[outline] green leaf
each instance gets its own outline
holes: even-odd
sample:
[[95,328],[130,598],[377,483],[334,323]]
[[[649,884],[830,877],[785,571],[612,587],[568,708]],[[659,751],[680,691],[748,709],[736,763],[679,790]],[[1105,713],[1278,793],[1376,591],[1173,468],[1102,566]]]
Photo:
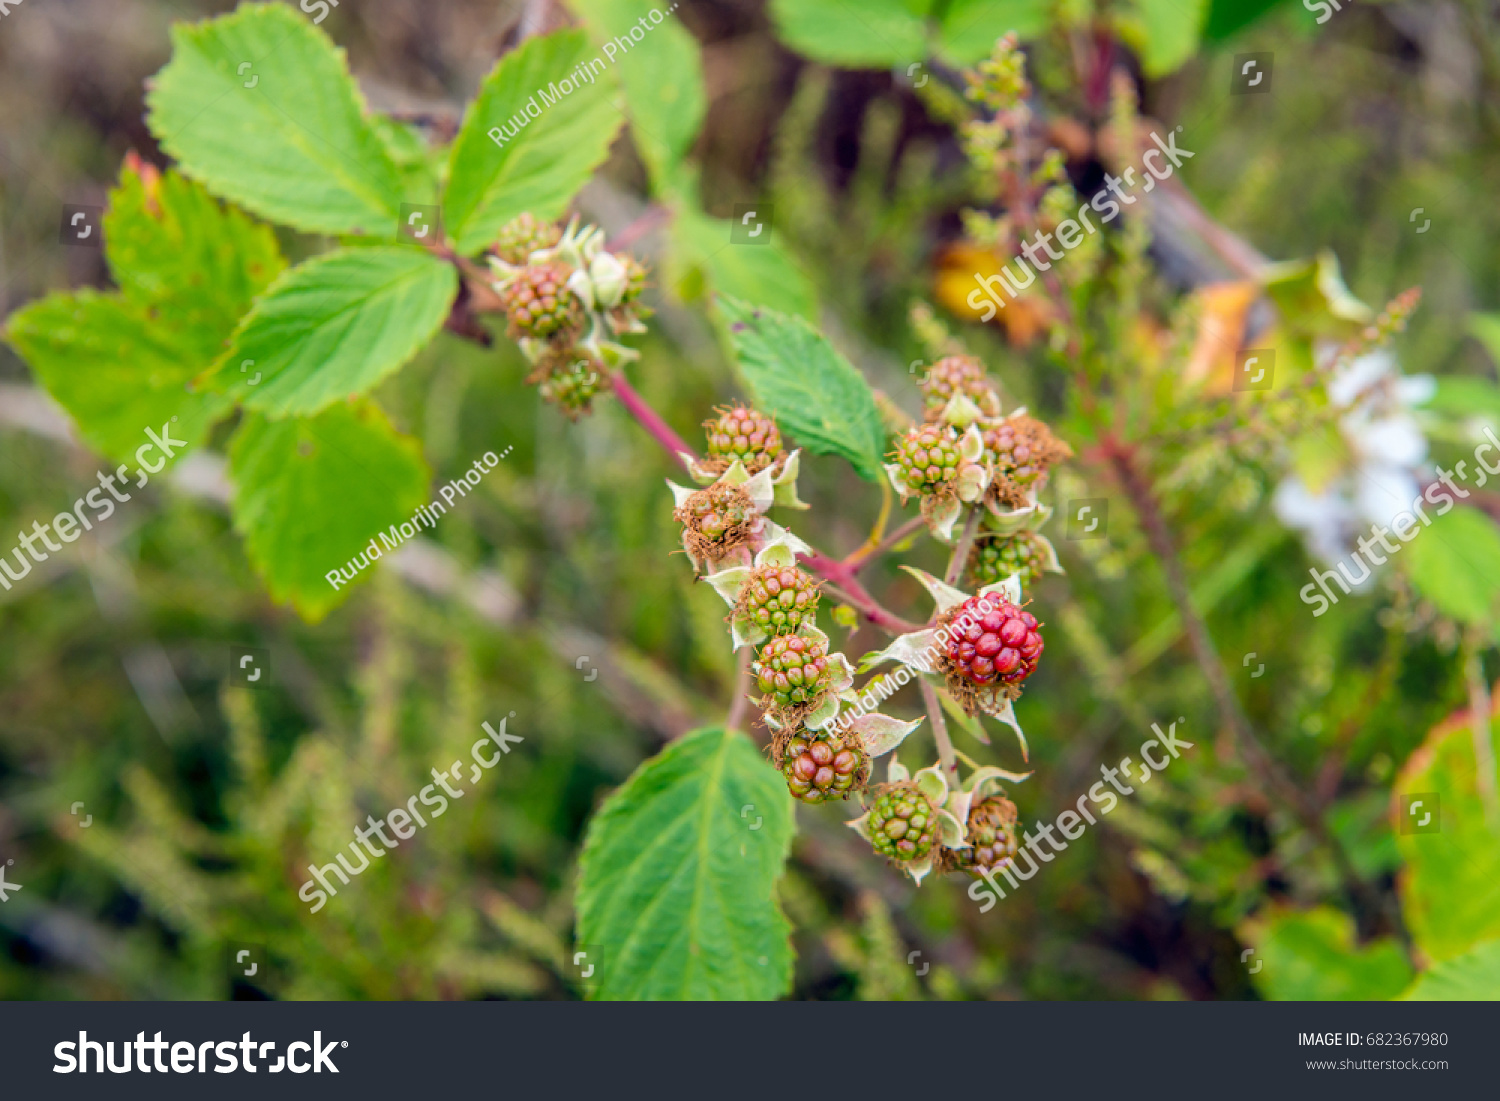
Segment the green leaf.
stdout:
[[[346,582],[336,589],[324,575],[346,565],[373,542],[381,550],[377,534],[408,519],[427,498],[429,475],[417,441],[397,433],[373,403],[335,406],[313,418],[289,418],[275,422],[251,415],[237,429],[230,446],[230,474],[235,486],[233,517],[236,530],[244,537],[248,555],[275,600],[291,602],[304,617],[315,622],[348,595]],[[373,571],[361,570],[356,584]]]
[[1478,508],[1459,507],[1441,516],[1433,516],[1431,526],[1424,532],[1418,527],[1400,560],[1417,589],[1443,613],[1471,626],[1488,627],[1500,638],[1500,527]]
[[[1244,960],[1259,991],[1269,1000],[1385,1000],[1399,996],[1411,981],[1413,971],[1398,943],[1386,937],[1355,948],[1353,920],[1347,915],[1327,906],[1307,911],[1284,911],[1248,925],[1242,932],[1243,943],[1253,947],[1254,955]],[[1259,957],[1260,969],[1253,972],[1255,956]]]
[[213,353],[197,345],[180,330],[119,297],[85,288],[75,293],[50,295],[11,316],[6,336],[31,369],[39,384],[72,416],[86,442],[114,461],[128,462],[146,441],[145,431],[176,419],[172,434],[192,447],[202,442],[211,424],[228,409],[229,401],[218,395],[189,392],[188,386]]
[[793,830],[792,806],[783,780],[742,733],[707,728],[685,736],[642,765],[592,820],[581,857],[577,898],[579,941],[599,950],[595,995],[607,999],[775,999],[789,988],[792,964],[790,928],[775,899],[775,886],[783,868]]
[[1500,939],[1483,943],[1463,955],[1438,965],[1420,976],[1414,985],[1402,996],[1405,1001],[1500,1001]]
[[1049,0],[954,0],[945,14],[939,33],[940,49],[945,58],[955,65],[970,66],[990,55],[998,38],[1013,30],[1020,39],[1034,38],[1047,28],[1050,6]]
[[882,478],[884,432],[872,392],[862,375],[804,320],[721,295],[720,306],[729,325],[740,368],[759,407],[777,418],[782,429],[798,444],[816,454],[842,455],[867,481]]
[[211,191],[269,219],[307,231],[394,236],[402,197],[397,169],[365,114],[365,106],[340,50],[306,18],[283,4],[244,4],[230,15],[198,24],[173,25],[174,57],[155,79],[147,98],[149,127],[165,151]]
[[492,242],[504,225],[523,211],[545,220],[558,218],[605,158],[622,118],[613,74],[582,31],[574,30],[533,38],[502,59],[485,80],[452,148],[444,210],[448,234],[460,252],[474,254]]
[[[1210,9],[1203,31],[1205,41],[1215,43],[1227,40],[1246,27],[1258,21],[1277,6],[1296,6],[1296,0],[1211,0]],[[1315,8],[1318,0],[1313,0]]]
[[170,306],[165,320],[182,329],[204,335],[208,342],[222,344],[259,294],[281,273],[285,266],[272,228],[254,222],[236,209],[223,207],[203,187],[173,170],[161,175],[149,165],[138,171],[135,162],[127,160],[118,186],[110,194],[103,225],[106,254],[113,276],[127,299],[145,306]]
[[163,175],[128,158],[104,219],[107,256],[124,293],[105,295],[91,289],[53,295],[30,304],[10,317],[6,335],[40,383],[72,416],[85,440],[114,461],[130,461],[145,442],[144,431],[175,421],[172,434],[196,446],[229,404],[222,395],[190,391],[190,382],[221,356],[237,322],[284,265],[269,227],[253,225],[241,212],[223,209],[202,187],[173,172]]
[[1263,271],[1262,280],[1285,325],[1295,335],[1346,338],[1356,333],[1376,319],[1372,309],[1353,296],[1343,281],[1340,265],[1334,253],[1325,249],[1314,259],[1286,261],[1270,265]]
[[421,205],[438,205],[441,194],[439,175],[446,167],[448,147],[432,148],[420,130],[414,125],[377,114],[370,119],[372,125],[397,169],[403,202]]
[[673,220],[672,279],[685,301],[695,301],[715,291],[812,319],[816,310],[816,296],[811,281],[794,264],[775,232],[767,243],[731,243],[732,222],[706,216],[684,202]]
[[407,361],[431,339],[446,318],[458,288],[455,268],[416,247],[379,246],[337,250],[308,260],[279,279],[242,322],[232,348],[209,381],[243,401],[250,408],[274,416],[313,414],[337,401],[364,394]]
[[1122,14],[1119,18],[1121,35],[1141,54],[1142,65],[1146,75],[1154,77],[1170,74],[1191,58],[1197,48],[1201,31],[1208,14],[1209,0],[1135,0],[1134,11]]
[[[659,7],[650,0],[570,0],[569,6],[584,19],[597,44],[618,40],[629,41],[628,50],[615,49],[614,58],[624,89],[635,143],[659,190],[666,186],[699,132],[705,115],[707,100],[702,63],[697,42],[676,17],[668,15],[659,23],[653,24],[648,15]],[[631,28],[643,25],[651,27],[638,42],[628,37]]]
[[[1426,809],[1436,794],[1440,833],[1398,833],[1397,842],[1407,869],[1398,882],[1406,924],[1425,955],[1436,963],[1455,958],[1481,942],[1500,938],[1500,839],[1487,825],[1483,801],[1479,789],[1472,731],[1467,723],[1439,726],[1403,768],[1396,785],[1397,796],[1422,797]],[[1399,801],[1392,814],[1399,818]]]
[[780,38],[796,51],[813,60],[846,67],[880,68],[922,61],[927,55],[927,29],[925,15],[931,4],[915,0],[771,0],[770,12]]

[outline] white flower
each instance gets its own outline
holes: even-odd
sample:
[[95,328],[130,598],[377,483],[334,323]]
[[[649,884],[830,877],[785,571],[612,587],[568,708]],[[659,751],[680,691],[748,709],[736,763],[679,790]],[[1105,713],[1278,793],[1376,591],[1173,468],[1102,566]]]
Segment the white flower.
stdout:
[[1295,472],[1282,479],[1272,498],[1273,512],[1284,525],[1301,533],[1311,554],[1332,563],[1352,553],[1354,540],[1375,525],[1387,525],[1420,495],[1419,473],[1428,456],[1427,440],[1410,408],[1430,398],[1435,383],[1429,376],[1402,377],[1393,356],[1383,349],[1359,357],[1337,371],[1327,386],[1329,397],[1334,406],[1347,411],[1339,418],[1338,429],[1345,456],[1339,467],[1319,485],[1310,485]]

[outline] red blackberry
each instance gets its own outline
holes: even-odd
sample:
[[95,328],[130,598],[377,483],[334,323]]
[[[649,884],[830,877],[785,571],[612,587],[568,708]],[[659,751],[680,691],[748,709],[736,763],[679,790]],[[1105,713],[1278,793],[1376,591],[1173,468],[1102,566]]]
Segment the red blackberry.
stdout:
[[557,225],[537,220],[528,212],[524,212],[502,227],[493,249],[501,259],[510,264],[520,266],[525,264],[532,252],[550,248],[557,244],[561,237],[561,231]]
[[890,454],[901,470],[907,484],[914,490],[921,493],[929,493],[945,486],[956,478],[960,461],[958,436],[952,428],[945,425],[927,424],[912,428],[897,440],[895,451]]
[[741,593],[734,614],[748,620],[772,636],[792,634],[803,623],[813,624],[819,600],[819,591],[816,583],[808,573],[794,566],[768,566],[753,569]]
[[785,709],[797,709],[816,705],[828,687],[832,672],[828,667],[827,644],[824,639],[797,635],[786,635],[772,638],[762,646],[753,663],[752,669],[764,699],[764,706]]
[[955,394],[965,394],[987,415],[998,415],[999,405],[994,391],[987,379],[984,365],[978,357],[963,355],[951,355],[938,360],[929,370],[919,385],[924,396],[925,418],[929,421],[936,421],[944,408]]
[[572,270],[563,263],[550,261],[524,267],[504,289],[503,296],[511,326],[516,335],[546,338],[581,325],[584,312],[582,303],[566,284]]
[[914,782],[902,782],[888,787],[877,797],[869,813],[866,826],[872,846],[877,853],[898,861],[919,861],[931,852],[937,837],[936,811]]
[[967,578],[970,587],[976,589],[1002,581],[1014,574],[1018,576],[1023,589],[1029,589],[1033,582],[1043,574],[1049,562],[1049,557],[1039,537],[1028,531],[1009,536],[982,534],[976,541],[967,564]]
[[835,797],[845,798],[860,786],[867,770],[868,758],[857,746],[847,746],[835,735],[822,734],[803,730],[788,741],[783,751],[781,768],[792,796],[804,802],[816,804]]
[[750,473],[754,474],[768,467],[781,458],[784,452],[782,441],[774,419],[746,406],[739,405],[718,410],[720,414],[717,419],[704,422],[707,438],[707,451],[710,459],[721,460],[726,467],[735,460],[741,461]]
[[[998,682],[1015,686],[1034,673],[1044,646],[1035,616],[995,594],[970,598],[951,613],[948,623],[947,657],[961,679],[978,688]],[[985,611],[980,602],[986,602],[991,610]]]

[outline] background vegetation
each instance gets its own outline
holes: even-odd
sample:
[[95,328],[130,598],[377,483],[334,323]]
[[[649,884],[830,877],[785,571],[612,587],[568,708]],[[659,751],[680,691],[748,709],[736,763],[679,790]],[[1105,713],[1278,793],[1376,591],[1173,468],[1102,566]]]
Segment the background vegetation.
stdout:
[[[631,381],[686,439],[713,405],[743,395],[709,293],[715,289],[813,318],[876,387],[915,412],[914,361],[930,356],[907,311],[921,299],[990,367],[1009,400],[1039,410],[1080,455],[1054,476],[1054,499],[1111,498],[1106,543],[1057,542],[1067,572],[1036,591],[1048,651],[1021,704],[1036,777],[1012,791],[1026,821],[1049,819],[1144,737],[1148,723],[1183,716],[1198,749],[1010,899],[982,916],[955,879],[914,886],[871,857],[838,808],[801,808],[778,900],[793,925],[793,998],[1115,998],[1386,997],[1500,992],[1500,847],[1484,770],[1500,586],[1500,494],[1475,491],[1469,530],[1418,537],[1453,549],[1395,561],[1374,586],[1315,620],[1297,594],[1314,559],[1269,503],[1295,462],[1301,421],[1237,423],[1234,449],[1211,415],[1226,397],[1187,377],[1205,327],[1219,322],[1301,340],[1292,308],[1275,331],[1199,289],[1248,277],[1223,260],[1245,246],[1278,261],[1335,253],[1350,292],[1376,306],[1419,284],[1422,302],[1392,346],[1403,371],[1444,380],[1420,416],[1435,460],[1466,458],[1500,414],[1493,181],[1500,177],[1500,63],[1493,6],[1461,2],[1346,5],[1321,27],[1303,6],[1198,2],[919,5],[866,5],[686,2],[622,75],[630,124],[576,206],[651,262],[653,322]],[[484,451],[513,451],[399,569],[381,568],[316,624],[269,596],[230,520],[222,456],[233,425],[220,425],[192,463],[0,599],[0,851],[21,891],[0,907],[0,993],[12,998],[575,997],[584,992],[570,961],[578,855],[589,818],[640,763],[689,730],[722,722],[736,685],[719,598],[691,580],[662,482],[673,466],[611,398],[575,426],[521,382],[527,364],[505,339],[486,349],[446,332],[374,395],[396,428],[417,437],[437,482],[456,476]],[[1182,132],[1189,203],[1129,223],[1104,275],[1069,285],[1077,347],[1020,323],[980,325],[963,304],[978,249],[960,218],[975,186],[940,89],[1014,25],[1027,45],[1045,126],[1084,196],[1120,156],[1107,139],[1122,103]],[[100,251],[57,244],[62,203],[104,205],[128,152],[167,165],[145,123],[145,82],[171,58],[168,24],[222,14],[228,4],[25,2],[0,21],[0,316],[60,289],[113,285]],[[495,58],[522,38],[577,20],[595,35],[650,8],[620,0],[532,6],[345,0],[324,22],[374,109],[400,115],[428,142],[447,141]],[[12,347],[0,347],[0,532],[68,508],[102,467]],[[526,743],[452,812],[310,916],[295,888],[368,814],[405,802],[436,764],[465,755],[481,722],[509,714]],[[1190,642],[1160,554],[1102,444],[1106,427],[1081,399],[1089,390],[1133,413],[1139,451],[1245,721],[1298,794],[1290,801],[1265,781]],[[816,544],[845,554],[866,539],[881,497],[842,463],[822,458],[803,467]],[[728,245],[734,204],[772,202],[778,239],[767,249]],[[1442,794],[1443,834],[1398,835],[1399,794]],[[232,643],[271,650],[270,691],[227,686]],[[1274,52],[1271,94],[1230,96],[1234,54]],[[926,608],[911,581],[874,570],[868,581],[910,609]],[[294,263],[330,243],[278,228],[278,247]],[[268,962],[248,981],[232,961],[248,945]],[[914,559],[940,573],[944,556],[929,543]],[[865,629],[848,652],[884,644]],[[913,691],[890,710],[920,713]]]

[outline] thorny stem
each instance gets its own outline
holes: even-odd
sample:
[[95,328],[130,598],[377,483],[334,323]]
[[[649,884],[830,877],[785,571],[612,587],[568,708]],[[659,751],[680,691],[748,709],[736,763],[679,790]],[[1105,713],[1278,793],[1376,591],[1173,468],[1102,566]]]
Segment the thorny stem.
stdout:
[[959,777],[956,753],[947,731],[945,719],[936,691],[925,678],[917,678],[933,730],[933,734],[940,761],[944,770],[950,774],[950,788],[956,789],[959,785]]
[[976,535],[981,513],[980,507],[969,508],[966,521],[959,540],[955,547],[944,575],[944,582],[950,585],[955,584],[968,558]]
[[1385,910],[1378,899],[1360,879],[1338,839],[1333,836],[1316,807],[1262,745],[1234,693],[1205,624],[1194,607],[1186,575],[1168,527],[1146,478],[1137,465],[1133,447],[1107,435],[1099,446],[1136,511],[1153,553],[1162,565],[1171,599],[1177,608],[1201,672],[1207,680],[1223,722],[1229,728],[1244,760],[1266,788],[1275,791],[1313,836],[1329,850],[1347,893],[1362,917],[1373,918]]

